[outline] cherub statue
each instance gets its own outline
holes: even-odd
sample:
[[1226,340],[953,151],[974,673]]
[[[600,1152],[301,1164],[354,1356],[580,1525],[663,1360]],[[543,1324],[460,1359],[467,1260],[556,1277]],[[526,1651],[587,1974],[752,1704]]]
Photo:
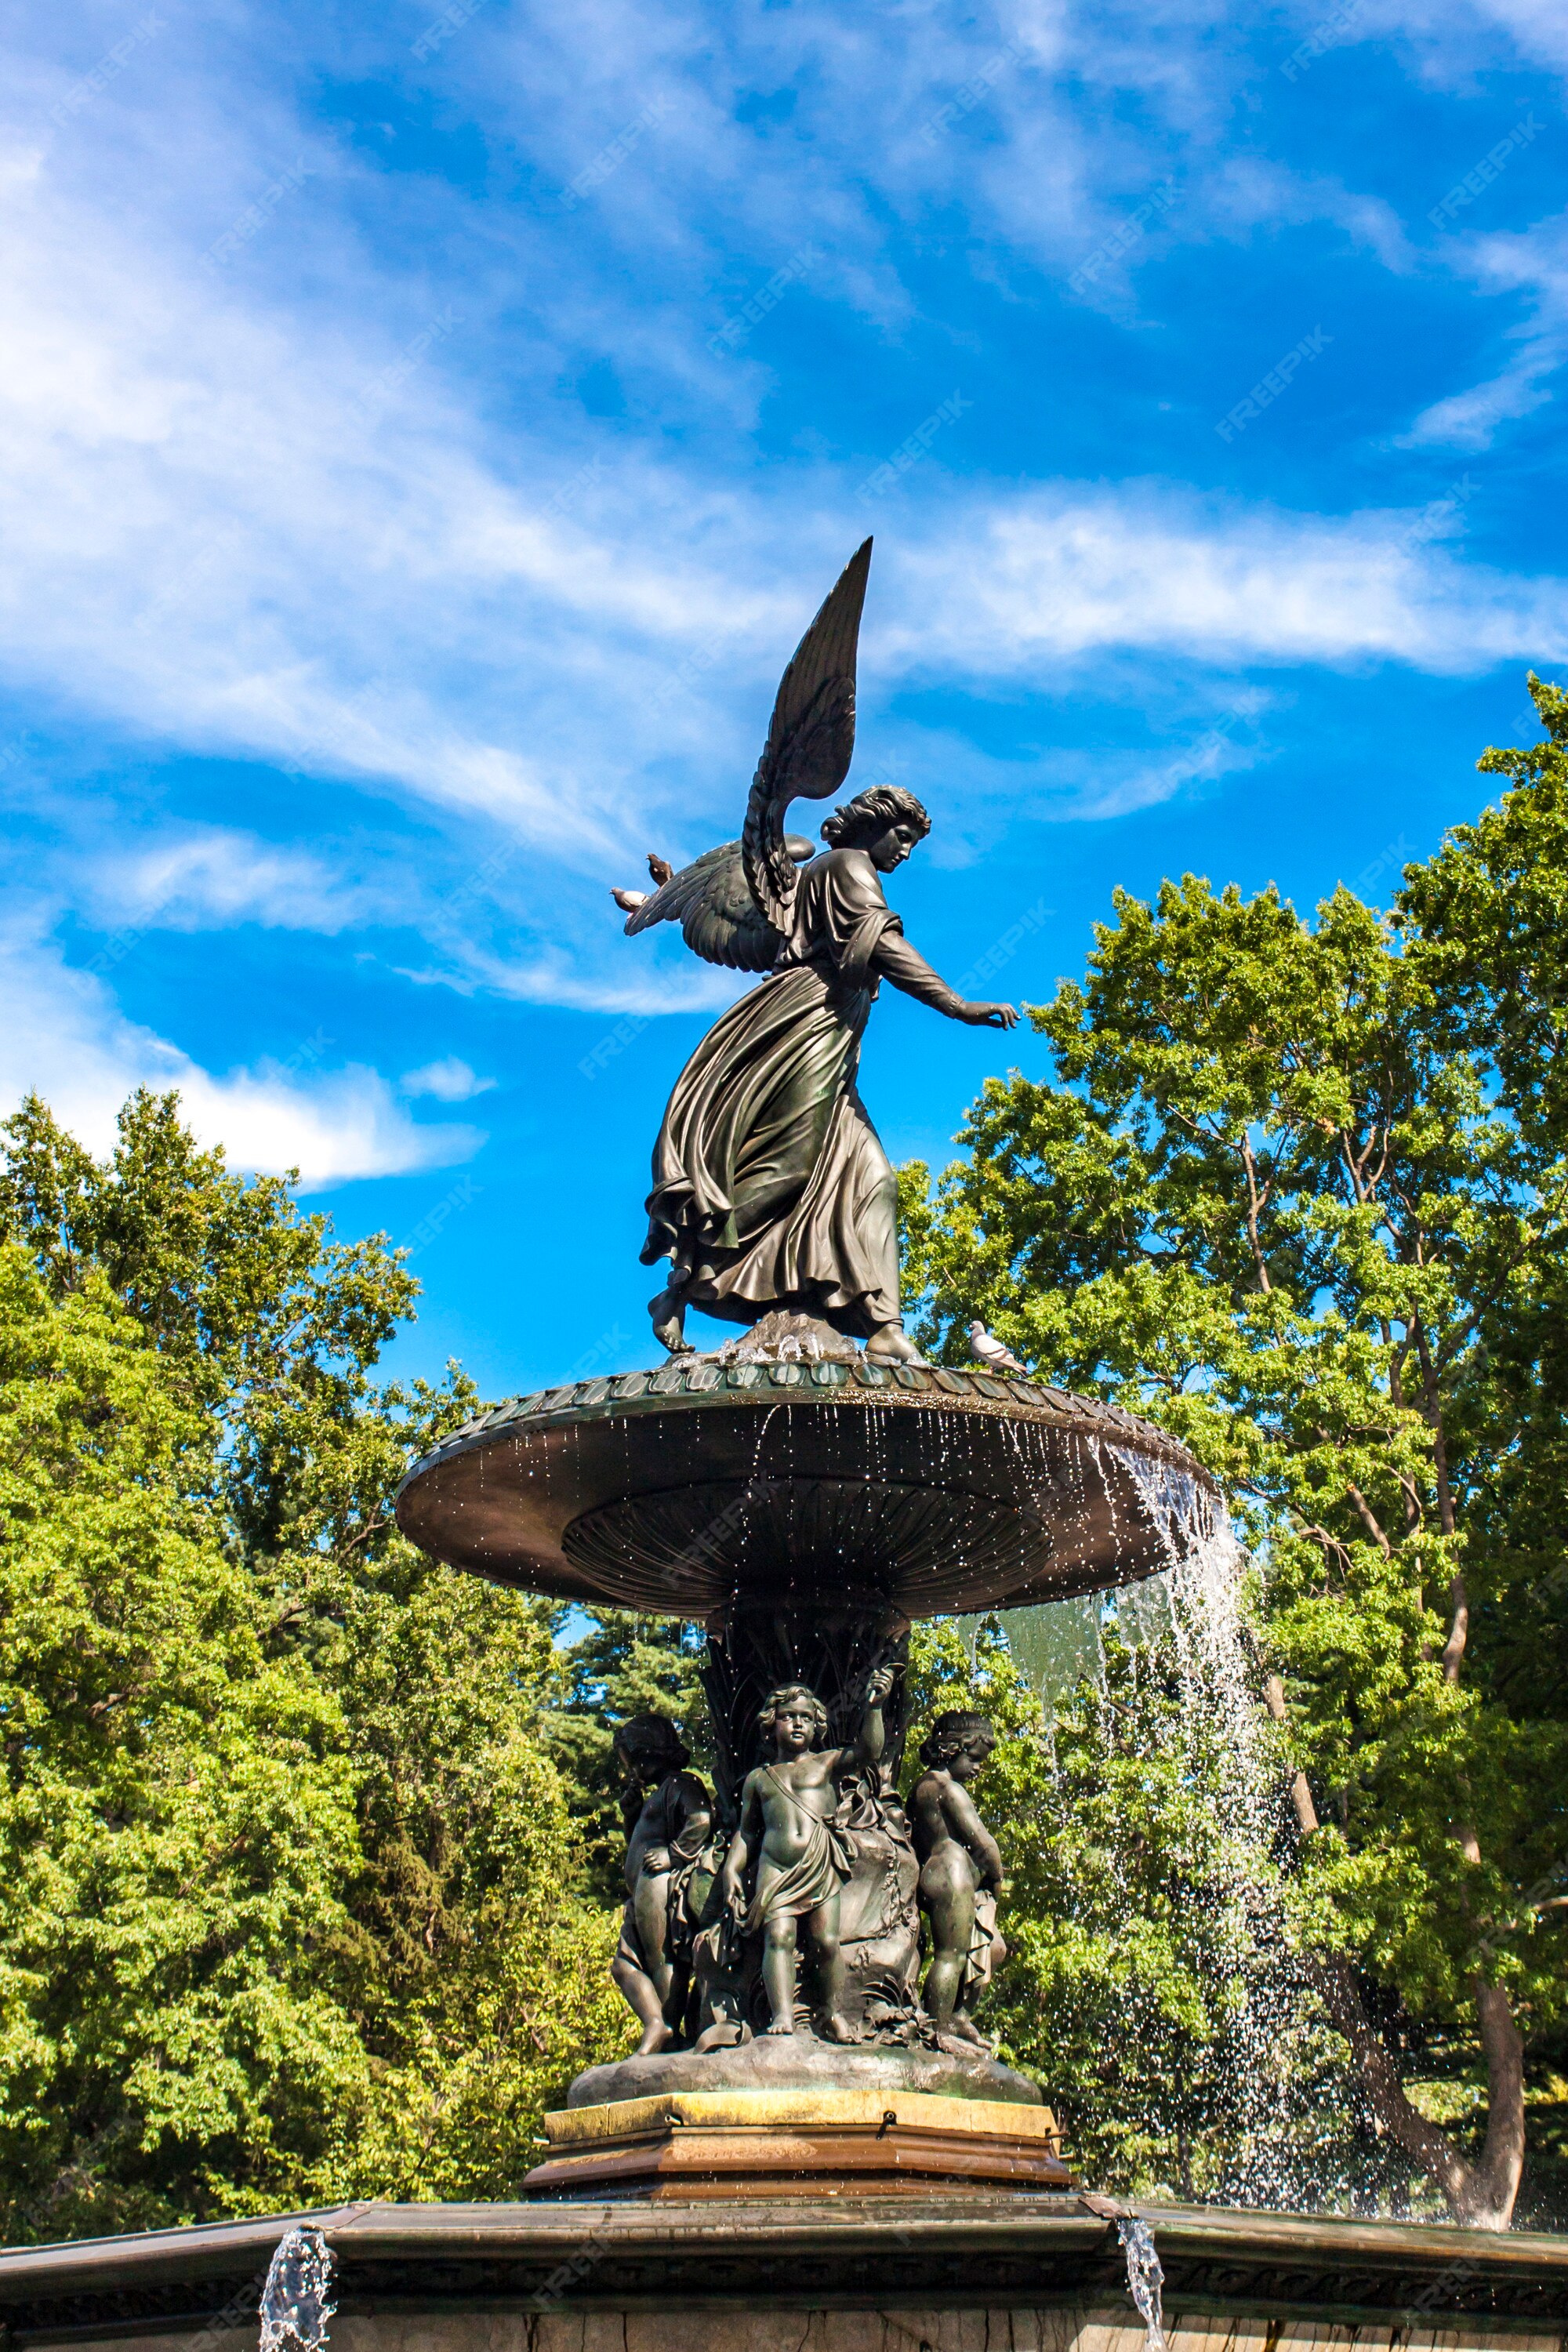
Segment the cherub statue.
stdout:
[[[804,1685],[787,1685],[771,1692],[757,1718],[771,1759],[748,1774],[742,1787],[740,1821],[721,1873],[720,1899],[744,1934],[763,1933],[762,1975],[771,2014],[770,2035],[795,2032],[798,1922],[803,1922],[817,1975],[819,2030],[826,2039],[847,2043],[858,2038],[855,2025],[843,2012],[843,1966],[838,1941],[840,1895],[852,1865],[850,1852],[835,1821],[840,1775],[879,1760],[885,1738],[881,1705],[893,1685],[895,1668],[882,1667],[868,1681],[860,1728],[853,1743],[831,1750],[818,1745],[828,1728],[826,1710]],[[757,1872],[748,1906],[742,1874],[754,1856]]]
[[685,1769],[690,1756],[668,1717],[645,1713],[624,1721],[615,1732],[614,1750],[628,1776],[621,1804],[627,1842],[625,1868],[627,1891],[619,1945],[611,1974],[644,2028],[637,2054],[652,2054],[674,2040],[689,1976],[691,1923],[683,1916],[684,1891],[710,1834],[712,1818],[710,1794],[700,1778]]
[[856,650],[872,542],[868,539],[848,563],[784,673],[740,839],[710,851],[648,894],[616,893],[633,935],[666,919],[679,920],[687,945],[710,962],[770,975],[720,1018],[677,1080],[655,1150],[644,1264],[672,1260],[668,1284],[649,1305],[657,1337],[672,1352],[684,1351],[687,1307],[748,1326],[776,1307],[819,1317],[885,1361],[916,1359],[900,1314],[896,1179],[856,1090],[860,1039],[882,979],[958,1021],[1010,1029],[1018,1018],[1013,1005],[959,997],[907,942],[881,884],[931,829],[921,803],[900,787],[876,785],[834,813],[822,826],[826,855],[783,829],[791,801],[830,797],[846,780],[854,748]]
[[994,1748],[997,1736],[988,1719],[976,1712],[951,1711],[939,1715],[919,1753],[924,1769],[907,1801],[917,1856],[921,1865],[918,1894],[931,1927],[931,1957],[922,1992],[923,2006],[939,2032],[990,2048],[968,2014],[968,2001],[987,1984],[1007,1950],[995,1927],[997,1899],[1005,1890],[1003,1858],[964,1785]]

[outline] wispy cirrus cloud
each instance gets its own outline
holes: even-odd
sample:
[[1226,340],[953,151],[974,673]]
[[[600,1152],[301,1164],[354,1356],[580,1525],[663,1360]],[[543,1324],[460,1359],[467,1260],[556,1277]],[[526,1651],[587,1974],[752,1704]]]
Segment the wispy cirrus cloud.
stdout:
[[24,920],[0,932],[0,996],[7,1015],[0,1029],[0,1099],[11,1105],[31,1090],[43,1093],[65,1125],[90,1148],[102,1151],[113,1139],[115,1113],[136,1087],[179,1090],[186,1118],[203,1141],[223,1143],[240,1165],[277,1172],[297,1167],[305,1189],[319,1189],[350,1179],[447,1166],[469,1158],[484,1140],[482,1131],[457,1122],[417,1124],[373,1067],[338,1061],[331,1040],[315,1032],[296,1041],[289,1053],[218,1074],[205,1069],[172,1042],[120,1013],[104,979],[67,966],[48,937]]
[[1508,331],[1515,352],[1494,377],[1434,402],[1416,417],[1406,436],[1406,445],[1479,450],[1490,447],[1500,427],[1542,407],[1552,398],[1552,381],[1568,362],[1568,214],[1563,214],[1518,235],[1497,234],[1465,239],[1456,249],[1455,265],[1485,296],[1521,296],[1529,305],[1528,315]]

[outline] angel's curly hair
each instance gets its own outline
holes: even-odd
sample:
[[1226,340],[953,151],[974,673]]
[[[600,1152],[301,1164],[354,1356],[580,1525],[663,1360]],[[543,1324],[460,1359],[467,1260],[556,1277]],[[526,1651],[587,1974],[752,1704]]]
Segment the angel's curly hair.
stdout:
[[939,1715],[920,1750],[921,1761],[929,1769],[944,1769],[961,1751],[984,1741],[986,1755],[997,1745],[997,1734],[989,1719],[977,1712],[952,1710]]
[[806,1685],[795,1684],[778,1687],[770,1692],[756,1717],[757,1726],[765,1740],[770,1733],[775,1717],[786,1701],[805,1701],[813,1716],[818,1741],[827,1732],[829,1720],[826,1707],[818,1697]]
[[889,825],[902,822],[918,826],[921,839],[932,829],[928,812],[913,793],[895,785],[879,785],[870,788],[831,813],[821,827],[821,835],[833,848],[859,846],[866,837],[879,835]]

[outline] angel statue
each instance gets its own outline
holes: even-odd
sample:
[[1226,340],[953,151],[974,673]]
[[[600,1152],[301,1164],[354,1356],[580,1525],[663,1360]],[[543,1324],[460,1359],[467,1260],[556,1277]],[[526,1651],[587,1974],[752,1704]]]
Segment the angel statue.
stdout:
[[834,795],[847,778],[854,747],[857,642],[872,547],[868,538],[847,565],[784,673],[739,839],[710,850],[679,873],[650,858],[656,889],[644,896],[617,890],[628,936],[678,919],[688,946],[709,962],[769,975],[720,1017],[677,1079],[656,1146],[643,1264],[672,1260],[667,1286],[649,1305],[656,1335],[670,1353],[687,1352],[686,1309],[749,1326],[776,1307],[819,1317],[881,1361],[916,1359],[901,1322],[899,1286],[896,1178],[856,1089],[861,1035],[882,979],[959,1022],[1009,1029],[1018,1017],[1013,1005],[963,1000],[905,940],[900,918],[887,907],[881,882],[931,830],[926,809],[905,789],[879,784],[834,811],[821,828],[826,854],[784,829],[790,803]]

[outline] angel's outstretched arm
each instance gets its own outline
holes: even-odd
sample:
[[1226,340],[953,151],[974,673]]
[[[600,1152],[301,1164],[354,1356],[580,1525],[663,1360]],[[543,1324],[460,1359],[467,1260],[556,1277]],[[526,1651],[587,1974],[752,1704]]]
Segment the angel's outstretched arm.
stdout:
[[1011,1004],[965,1000],[952,989],[896,929],[885,930],[872,957],[872,969],[897,988],[950,1017],[967,1024],[1009,1029],[1016,1024],[1017,1011]]

